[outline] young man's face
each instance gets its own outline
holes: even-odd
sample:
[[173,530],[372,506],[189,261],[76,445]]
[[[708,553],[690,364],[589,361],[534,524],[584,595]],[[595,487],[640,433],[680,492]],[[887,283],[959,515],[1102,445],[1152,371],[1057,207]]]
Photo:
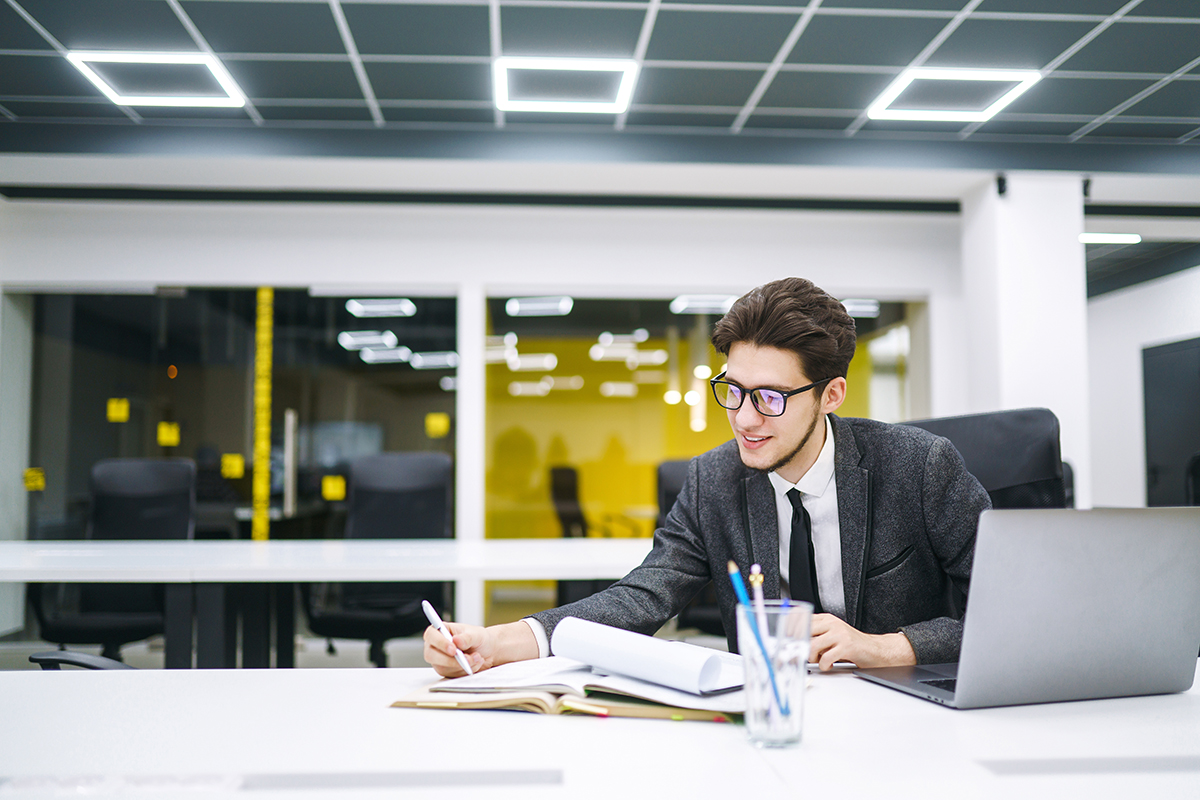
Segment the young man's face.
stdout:
[[[824,442],[823,415],[837,409],[844,397],[845,379],[837,378],[828,383],[787,399],[784,414],[775,417],[762,415],[747,396],[739,409],[726,411],[744,464],[754,469],[779,472],[788,482],[797,482],[814,462]],[[758,347],[745,343],[736,343],[730,348],[725,379],[747,390],[766,388],[787,392],[810,384],[815,379],[804,374],[796,353],[771,347]]]

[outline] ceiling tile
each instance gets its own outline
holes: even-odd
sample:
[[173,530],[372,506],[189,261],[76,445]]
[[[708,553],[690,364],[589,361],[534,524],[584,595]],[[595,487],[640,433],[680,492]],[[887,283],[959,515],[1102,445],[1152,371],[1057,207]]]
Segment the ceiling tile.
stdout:
[[0,96],[23,95],[69,97],[103,97],[102,93],[65,59],[57,55],[50,56],[22,56],[0,55]]
[[1131,15],[1140,17],[1149,16],[1187,18],[1200,18],[1200,5],[1193,0],[1145,0],[1134,9]]
[[854,116],[840,117],[818,117],[791,115],[772,114],[769,109],[754,112],[745,125],[749,128],[823,131],[827,132],[842,131],[850,126],[854,120]]
[[334,106],[305,105],[297,106],[275,105],[261,105],[256,107],[260,115],[267,121],[294,121],[311,120],[356,121],[372,122],[372,117],[364,101],[363,105],[353,106],[338,105]]
[[495,117],[493,109],[425,108],[383,108],[383,115],[388,122],[423,122],[446,123],[473,123],[493,125]]
[[1086,122],[1015,121],[994,118],[978,129],[977,134],[1013,135],[1069,136],[1085,124]]
[[6,3],[0,3],[0,50],[53,50],[52,46]]
[[1143,116],[1200,117],[1200,81],[1186,80],[1176,80],[1167,84],[1151,95],[1138,102],[1123,113],[1130,115]]
[[1197,128],[1197,124],[1179,123],[1141,123],[1121,122],[1119,118],[1089,132],[1088,137],[1128,137],[1166,139],[1172,140],[1189,133]]
[[890,133],[901,132],[907,134],[918,132],[944,134],[948,137],[952,136],[956,137],[963,127],[963,123],[958,122],[893,120],[869,120],[861,130],[870,133]]
[[1106,113],[1153,83],[1146,80],[1057,78],[1052,74],[1035,85],[1005,109],[1007,113],[1082,114],[1097,116]]
[[588,8],[501,7],[501,49],[504,56],[563,56],[617,58],[629,58],[633,56],[645,15],[644,10]]
[[745,104],[761,76],[759,71],[736,70],[643,68],[633,96],[633,103],[645,105],[672,105],[741,106]]
[[165,2],[146,2],[142,0],[114,0],[81,2],[69,0],[21,0],[20,5],[67,49],[146,50],[197,50],[196,46],[182,24]]
[[1101,33],[1086,47],[1063,64],[1062,68],[1068,70],[1119,71],[1148,72],[1168,74],[1200,56],[1200,27],[1189,24],[1163,23],[1134,23],[1118,21]]
[[145,119],[222,120],[241,122],[248,124],[253,124],[244,108],[195,108],[173,107],[137,107],[133,109]]
[[1128,0],[984,0],[976,10],[980,12],[1006,12],[1091,15],[1106,16],[1115,12],[1128,3]]
[[60,118],[115,118],[128,119],[120,108],[106,99],[101,103],[65,102],[34,102],[6,101],[2,104],[7,110],[21,118],[55,117]]
[[627,115],[626,124],[627,128],[642,126],[669,127],[679,126],[727,129],[733,124],[736,114],[711,114],[673,113],[646,111],[632,111]]
[[789,63],[884,65],[891,66],[907,66],[945,26],[947,20],[923,18],[891,18],[872,16],[816,16],[811,22],[800,38],[788,59]]
[[852,74],[844,73],[786,72],[780,71],[776,76],[760,101],[759,106],[803,108],[862,109],[869,105],[895,78],[890,75]]
[[566,125],[580,127],[591,127],[613,129],[615,122],[616,114],[541,113],[529,112],[505,112],[505,119],[506,125]]
[[799,15],[783,14],[702,13],[664,10],[658,14],[646,56],[647,60],[675,60],[768,63],[773,60],[783,42],[798,20]]
[[490,56],[489,14],[487,6],[429,5],[398,5],[342,3],[357,49],[363,54]]
[[340,99],[362,99],[362,94],[351,65],[347,62],[280,61],[256,61],[225,59],[225,65],[241,89],[249,98]]
[[1039,69],[1052,61],[1096,26],[1086,22],[987,20],[968,19],[960,25],[926,62],[926,66]]
[[881,9],[958,11],[965,5],[964,0],[825,0],[822,4],[822,8],[858,8]]
[[256,2],[195,2],[183,0],[184,9],[213,49],[219,53],[314,53],[319,54],[344,53],[345,49],[329,6],[323,3]]
[[381,99],[454,100],[470,100],[491,101],[493,97],[490,68],[486,65],[466,64],[419,64],[371,63],[366,65],[366,70],[376,96]]

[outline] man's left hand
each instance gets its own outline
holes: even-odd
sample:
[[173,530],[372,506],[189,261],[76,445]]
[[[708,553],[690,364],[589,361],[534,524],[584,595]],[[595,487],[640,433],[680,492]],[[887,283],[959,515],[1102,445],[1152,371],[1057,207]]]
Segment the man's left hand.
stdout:
[[809,662],[818,663],[821,671],[829,671],[836,661],[849,661],[863,668],[910,665],[917,663],[915,654],[906,636],[902,633],[876,635],[864,634],[833,614],[815,614],[812,619],[812,634]]

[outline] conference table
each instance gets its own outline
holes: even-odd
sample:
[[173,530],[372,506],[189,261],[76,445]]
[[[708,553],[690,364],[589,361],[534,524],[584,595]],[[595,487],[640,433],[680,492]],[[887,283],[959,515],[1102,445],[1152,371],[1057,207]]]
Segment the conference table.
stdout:
[[165,585],[165,666],[184,669],[193,665],[192,641],[195,636],[195,664],[203,668],[230,666],[237,644],[230,638],[231,585],[240,587],[246,614],[243,665],[269,665],[269,586],[275,585],[277,666],[292,666],[293,584],[301,582],[456,581],[456,620],[483,624],[483,580],[617,579],[641,562],[652,546],[651,538],[576,538],[466,540],[444,539],[364,540],[170,541],[0,541],[0,582],[44,582],[161,583]]
[[436,678],[429,669],[276,670],[0,672],[5,724],[0,729],[0,795],[17,798],[79,796],[226,798],[244,793],[257,798],[446,798],[466,795],[490,798],[790,798],[799,797],[974,798],[1174,798],[1200,795],[1200,690],[1181,694],[963,711],[945,708],[864,681],[848,673],[812,675],[806,699],[803,743],[789,749],[761,750],[749,744],[741,724],[540,715],[517,712],[389,708],[393,701]]

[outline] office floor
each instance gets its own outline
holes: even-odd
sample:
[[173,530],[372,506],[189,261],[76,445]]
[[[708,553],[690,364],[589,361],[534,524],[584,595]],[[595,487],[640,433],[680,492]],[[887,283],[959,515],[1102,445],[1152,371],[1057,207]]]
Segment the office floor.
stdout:
[[[335,654],[327,653],[326,640],[303,633],[297,637],[295,664],[297,668],[358,668],[371,666],[367,656],[368,645],[364,641],[334,640]],[[501,595],[501,599],[493,597],[487,620],[492,624],[519,619],[525,615],[545,608],[547,604],[540,598]],[[28,658],[31,653],[55,649],[56,645],[36,640],[14,641],[0,641],[0,670],[38,669]],[[144,669],[163,669],[163,651],[161,637],[156,637],[145,642],[134,643],[122,648],[123,660],[132,666]],[[424,667],[421,638],[393,639],[387,646],[388,662],[391,667]],[[726,647],[724,638],[704,635],[696,631],[676,630],[671,622],[659,634],[722,650]],[[80,646],[71,648],[99,655],[100,646]],[[305,631],[302,619],[298,619],[297,631]]]

